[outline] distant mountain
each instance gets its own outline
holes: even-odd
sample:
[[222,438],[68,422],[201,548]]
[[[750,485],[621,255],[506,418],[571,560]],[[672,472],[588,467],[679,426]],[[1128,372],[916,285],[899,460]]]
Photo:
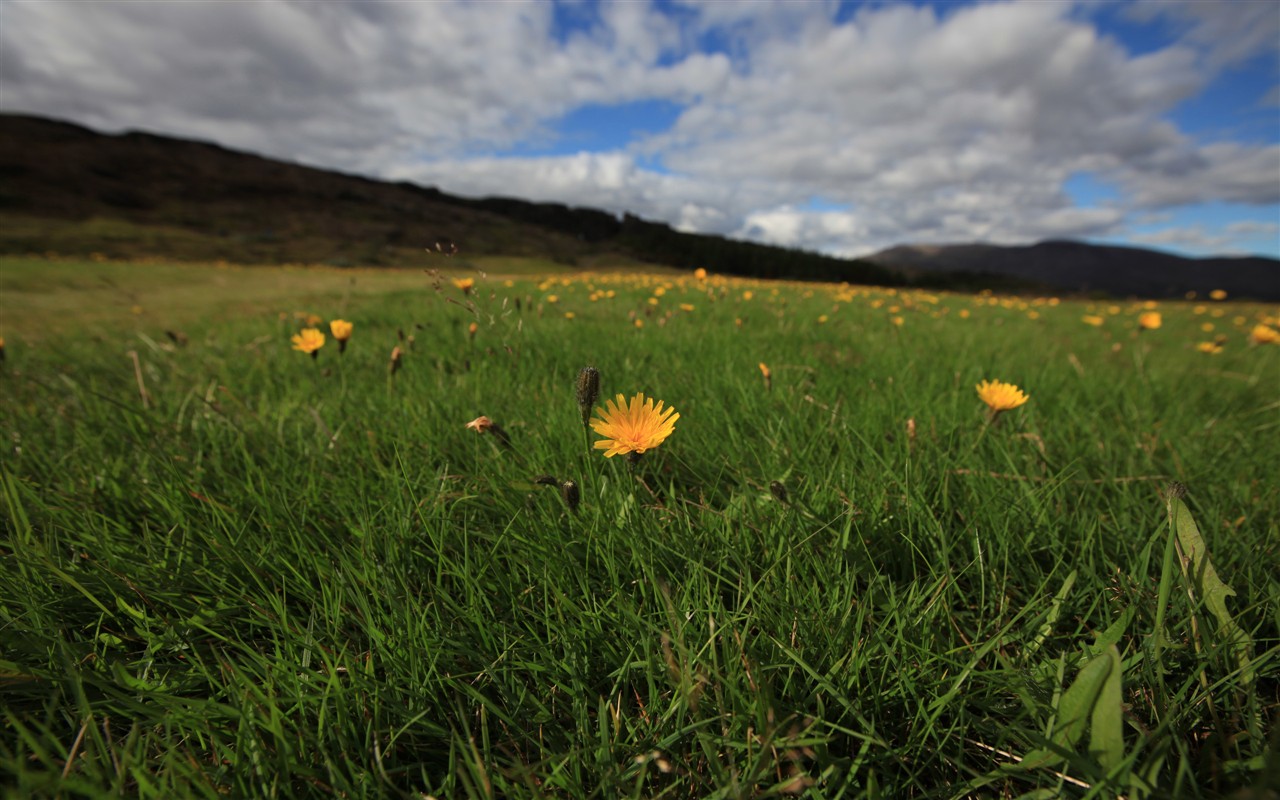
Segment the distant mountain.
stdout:
[[909,245],[891,248],[866,258],[873,263],[914,276],[982,272],[1049,287],[1065,293],[1105,293],[1119,296],[1180,297],[1193,290],[1201,295],[1220,288],[1234,297],[1249,297],[1260,300],[1280,300],[1280,260],[1257,256],[1192,259],[1146,249],[1051,240],[1028,246],[1001,246],[978,244],[959,244],[935,246]]
[[665,224],[586,208],[508,198],[466,199],[405,182],[392,183],[271,160],[210,144],[144,133],[104,135],[70,123],[23,115],[0,114],[0,253],[56,252],[64,255],[155,256],[193,260],[225,260],[244,263],[325,263],[341,265],[439,265],[439,256],[425,250],[441,238],[458,245],[460,257],[500,255],[534,257],[582,267],[644,263],[746,275],[900,285],[901,277],[868,263],[766,245],[675,231]]
[[108,136],[71,123],[24,115],[0,114],[0,253],[102,254],[120,259],[150,256],[184,260],[224,260],[241,263],[320,263],[371,266],[439,266],[440,256],[428,250],[438,239],[456,242],[463,260],[470,256],[514,256],[538,258],[578,267],[654,264],[747,276],[954,289],[1046,290],[1160,297],[1222,288],[1236,295],[1280,301],[1280,261],[1256,257],[1191,260],[1149,250],[1050,241],[1026,247],[967,245],[895,247],[859,261],[714,236],[677,232],[665,224],[593,209],[507,198],[466,199],[405,182],[393,183],[278,161],[201,142],[136,132]]

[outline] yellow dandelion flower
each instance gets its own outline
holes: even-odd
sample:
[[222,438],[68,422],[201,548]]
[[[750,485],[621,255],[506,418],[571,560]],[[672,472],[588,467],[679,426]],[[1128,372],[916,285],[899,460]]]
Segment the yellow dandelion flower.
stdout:
[[824,314],[825,315],[820,315],[817,319],[818,324],[824,324],[829,320],[828,316]]
[[748,290],[742,293],[742,299],[746,301],[750,301],[754,296],[752,291]]
[[330,330],[338,344],[340,354],[345,353],[347,342],[351,336],[353,329],[353,323],[339,319],[335,319],[330,322]]
[[1207,333],[1213,331],[1215,327],[1214,323],[1206,322],[1200,326],[1202,331]]
[[683,311],[688,312],[692,312],[695,310],[695,306],[691,304],[687,303],[683,303],[678,306]]
[[1162,324],[1162,317],[1159,312],[1149,311],[1140,315],[1138,319],[1138,324],[1141,329],[1148,330],[1154,330],[1160,328]]
[[318,350],[325,344],[325,337],[323,333],[315,327],[304,329],[299,333],[291,337],[294,349],[302,352],[311,354],[314,359],[318,354]]
[[569,311],[564,313],[564,319],[571,320],[575,318],[575,312]]
[[646,399],[642,392],[628,400],[621,394],[616,395],[616,400],[606,401],[606,410],[597,409],[598,419],[592,421],[592,430],[605,438],[595,443],[594,448],[604,450],[606,458],[620,454],[642,453],[661,444],[673,431],[674,425],[680,416],[671,406],[664,409],[664,401],[657,401],[656,407],[652,398]]
[[338,342],[344,342],[351,337],[353,330],[353,323],[339,319],[335,319],[330,322],[330,329],[333,336]]
[[1258,324],[1250,331],[1250,340],[1255,344],[1280,344],[1280,332],[1263,324]]
[[1222,345],[1214,341],[1206,341],[1197,344],[1196,349],[1200,352],[1211,354],[1219,354],[1223,349]]
[[559,299],[558,295],[550,294],[545,298],[547,303],[552,304],[558,303]]
[[1093,315],[1087,315],[1082,317],[1082,321],[1086,324],[1097,327],[1104,324],[1104,317]]
[[1217,301],[1225,300],[1229,294],[1225,290],[1219,289],[1215,289],[1210,292],[1209,295],[1212,300]]
[[700,280],[706,280],[708,275],[707,270],[703,268],[697,268],[694,272],[695,279]]
[[1027,402],[1030,398],[1015,385],[998,381],[985,380],[975,386],[981,400],[994,412],[999,412],[1016,408]]
[[959,317],[963,319],[968,319],[971,315],[970,309],[961,309],[959,312]]
[[634,320],[634,326],[638,329],[644,327],[644,320],[638,318]]
[[898,316],[893,316],[890,321],[894,325],[900,327],[904,325],[905,321],[904,317]]
[[475,284],[474,278],[453,279],[453,284],[465,294],[470,294]]

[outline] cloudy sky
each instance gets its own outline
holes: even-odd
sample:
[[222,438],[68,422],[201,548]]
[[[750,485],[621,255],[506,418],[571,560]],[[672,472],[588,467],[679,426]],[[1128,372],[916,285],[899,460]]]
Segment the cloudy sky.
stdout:
[[1275,0],[894,3],[888,2],[499,2],[303,0],[0,0],[0,108],[69,119],[105,131],[140,129],[198,138],[301,163],[426,184],[469,196],[499,194],[627,211],[679,227],[846,255],[866,254],[893,244],[976,241],[1024,243],[1057,236],[1144,245],[1190,254],[1255,252],[1280,257],[1280,3]]

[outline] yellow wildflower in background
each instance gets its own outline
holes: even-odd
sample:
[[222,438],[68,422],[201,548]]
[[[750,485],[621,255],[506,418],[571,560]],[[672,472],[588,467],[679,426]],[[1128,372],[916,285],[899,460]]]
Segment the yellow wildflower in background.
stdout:
[[291,337],[294,349],[302,352],[311,354],[313,358],[318,357],[318,350],[325,344],[325,337],[323,333],[316,328],[305,328],[299,333]]
[[1258,324],[1250,331],[1250,340],[1255,344],[1280,344],[1280,333],[1264,324]]
[[330,329],[333,336],[338,343],[339,353],[344,353],[346,348],[347,342],[352,335],[353,327],[353,323],[339,319],[335,319],[330,322]]
[[707,279],[708,274],[706,268],[697,268],[694,272],[694,278],[701,281]]
[[1211,354],[1217,354],[1221,352],[1223,348],[1218,342],[1212,341],[1207,341],[1197,344],[1196,349],[1200,352]]
[[1104,324],[1104,317],[1093,315],[1087,315],[1082,317],[1082,321],[1086,324],[1097,327]]
[[680,416],[671,406],[664,409],[664,401],[658,401],[656,407],[652,398],[646,399],[643,393],[638,393],[628,402],[622,394],[618,394],[615,401],[607,401],[605,410],[597,409],[598,419],[592,421],[592,430],[605,438],[595,443],[594,448],[605,450],[604,455],[610,458],[619,454],[642,453],[661,444],[673,431],[674,425]]
[[1017,408],[1028,401],[1029,397],[1015,385],[998,381],[985,380],[976,385],[977,392],[981,400],[989,407],[991,411],[996,413]]
[[465,294],[463,295],[469,295],[474,287],[474,278],[453,279],[453,284]]
[[1159,312],[1149,311],[1140,315],[1138,319],[1138,324],[1141,329],[1148,330],[1154,330],[1160,328],[1162,324],[1162,317]]
[[1215,289],[1210,292],[1209,295],[1212,300],[1219,301],[1227,299],[1228,294],[1225,290],[1219,289]]

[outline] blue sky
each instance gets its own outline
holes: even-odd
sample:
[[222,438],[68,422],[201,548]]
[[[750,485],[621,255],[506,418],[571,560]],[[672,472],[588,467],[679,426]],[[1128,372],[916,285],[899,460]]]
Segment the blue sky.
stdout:
[[1280,258],[1280,4],[1273,0],[890,3],[661,0],[657,2],[294,2],[0,0],[0,109],[52,115],[108,131],[139,129],[203,139],[284,159],[396,180],[410,180],[466,196],[507,195],[629,212],[678,227],[857,257],[900,243],[970,242],[1027,243],[1053,237],[1156,247],[1183,254],[1258,253]]

